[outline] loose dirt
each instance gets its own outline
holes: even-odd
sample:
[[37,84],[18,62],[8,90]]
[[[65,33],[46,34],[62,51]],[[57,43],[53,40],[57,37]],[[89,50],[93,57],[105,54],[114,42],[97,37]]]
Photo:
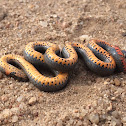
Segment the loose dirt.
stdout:
[[[101,77],[93,73],[87,68],[85,66],[82,60],[80,58],[79,62],[75,68],[70,74],[70,79],[66,88],[58,92],[53,93],[41,92],[29,82],[19,82],[11,78],[4,75],[0,77],[0,125],[13,126],[97,126],[119,126],[126,125],[126,75],[123,73],[116,73],[107,77]],[[46,41],[58,44],[62,47],[67,42],[79,42],[86,45],[91,38],[104,40],[110,43],[118,46],[122,49],[126,49],[126,2],[123,0],[74,0],[9,0],[0,0],[0,56],[7,54],[14,54],[23,55],[23,50],[26,44],[32,41]],[[118,81],[119,85],[115,85]]]

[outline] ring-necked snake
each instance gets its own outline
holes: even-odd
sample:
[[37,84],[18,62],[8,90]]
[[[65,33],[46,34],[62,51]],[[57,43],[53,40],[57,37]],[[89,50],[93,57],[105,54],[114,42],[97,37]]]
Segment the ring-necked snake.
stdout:
[[[126,72],[126,51],[121,49],[106,42],[99,40],[91,40],[88,44],[87,46],[77,43],[67,43],[63,49],[61,54],[58,45],[47,42],[32,42],[27,45],[26,46],[24,50],[24,58],[21,56],[9,54],[1,57],[0,62],[0,70],[5,73],[5,74],[16,78],[20,80],[27,80],[27,76],[31,82],[37,87],[41,90],[50,92],[51,91],[56,91],[61,89],[66,86],[68,79],[68,72],[74,68],[77,63],[78,59],[78,57],[77,52],[83,59],[85,64],[94,72],[98,74],[103,76],[112,74],[115,70],[116,67],[120,72]],[[54,72],[55,76],[56,77],[48,77],[41,74],[40,73],[33,65],[43,67],[48,67]],[[23,71],[17,67],[18,66],[23,69]]]

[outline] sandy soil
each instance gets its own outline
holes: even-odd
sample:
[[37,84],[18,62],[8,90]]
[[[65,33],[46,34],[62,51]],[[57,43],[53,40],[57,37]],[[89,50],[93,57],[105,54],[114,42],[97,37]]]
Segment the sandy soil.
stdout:
[[[41,92],[29,82],[19,82],[4,75],[0,80],[0,125],[13,126],[84,126],[126,126],[126,75],[122,73],[117,73],[107,77],[101,77],[96,75],[86,68],[83,61],[79,60],[79,62],[74,70],[70,73],[70,80],[66,88],[56,93],[49,93]],[[38,40],[47,41],[59,44],[62,47],[66,41],[79,42],[86,45],[91,38],[95,38],[107,41],[124,49],[126,49],[126,2],[119,0],[49,0],[0,0],[0,56],[7,54],[17,54],[21,55],[24,48],[27,43]]]

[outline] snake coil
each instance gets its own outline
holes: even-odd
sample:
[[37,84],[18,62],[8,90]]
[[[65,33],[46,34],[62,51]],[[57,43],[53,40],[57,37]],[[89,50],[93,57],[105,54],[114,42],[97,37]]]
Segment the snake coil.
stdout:
[[[60,54],[60,50],[58,45],[47,42],[32,42],[27,45],[26,46],[24,50],[24,58],[21,56],[9,54],[1,57],[0,62],[0,71],[19,80],[24,80],[24,81],[28,79],[37,87],[41,90],[49,92],[54,91],[52,92],[57,91],[61,89],[67,85],[69,74],[68,76],[68,72],[72,70],[75,66],[77,63],[78,59],[78,55],[79,55],[83,58],[84,62],[89,68],[91,70],[97,74],[104,76],[111,75],[117,68],[119,72],[123,72],[126,73],[126,51],[122,50],[118,47],[110,44],[104,41],[98,40],[91,40],[88,44],[87,46],[77,43],[67,43],[63,49],[62,50],[62,55]],[[48,77],[41,74],[34,66],[45,67],[49,67],[55,75],[54,77]],[[18,65],[21,69],[17,68]]]

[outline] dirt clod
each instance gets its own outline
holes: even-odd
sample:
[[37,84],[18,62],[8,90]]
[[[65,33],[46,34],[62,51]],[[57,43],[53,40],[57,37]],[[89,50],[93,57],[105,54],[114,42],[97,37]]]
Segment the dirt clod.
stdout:
[[116,86],[120,86],[121,84],[120,80],[116,78],[115,77],[114,82]]

